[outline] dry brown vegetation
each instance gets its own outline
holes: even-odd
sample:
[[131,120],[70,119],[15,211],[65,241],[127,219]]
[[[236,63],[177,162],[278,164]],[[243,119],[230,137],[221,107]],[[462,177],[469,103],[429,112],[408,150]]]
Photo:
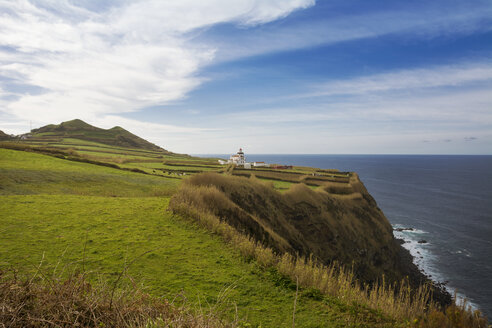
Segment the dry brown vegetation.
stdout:
[[334,182],[347,183],[349,182],[349,178],[345,176],[321,176],[323,175],[314,176],[310,174],[292,171],[282,171],[270,169],[247,169],[235,168],[232,173],[233,175],[247,177],[254,175],[259,178],[268,179],[287,182],[296,183],[304,183],[309,185],[320,186],[327,182]]
[[323,190],[314,191],[303,184],[296,184],[283,194],[278,193],[266,184],[253,177],[248,179],[234,176],[227,176],[210,173],[195,175],[186,181],[179,192],[173,198],[172,204],[179,203],[190,204],[199,211],[211,213],[241,232],[277,252],[307,257],[311,255],[321,263],[328,265],[335,260],[347,266],[353,266],[357,278],[367,282],[374,282],[384,273],[391,282],[402,280],[405,275],[398,264],[399,255],[395,250],[399,247],[394,240],[391,225],[373,203],[372,199],[355,180],[350,186],[353,193],[366,196],[355,198],[342,198],[328,193]]
[[[256,180],[213,174],[208,173],[195,176],[187,180],[171,200],[170,209],[179,214],[195,221],[209,230],[222,236],[224,240],[235,246],[247,258],[254,259],[264,267],[273,267],[281,274],[299,283],[301,288],[314,288],[323,294],[333,296],[348,304],[357,303],[379,311],[397,320],[406,326],[429,327],[486,327],[486,320],[477,312],[473,312],[464,305],[460,307],[453,304],[444,310],[432,300],[433,287],[427,282],[416,286],[411,286],[406,278],[398,282],[387,283],[383,275],[371,284],[361,282],[357,277],[357,268],[349,269],[335,261],[327,264],[310,256],[302,256],[289,252],[290,242],[263,222],[256,219],[262,214],[271,219],[276,213],[268,213],[272,210],[266,203],[281,202],[280,194],[271,199],[272,188]],[[316,200],[324,197],[325,191],[315,192],[302,185],[296,185],[284,196],[292,202],[299,201],[309,204],[316,204]],[[256,215],[247,217],[244,210],[233,201],[238,199],[249,200],[242,206],[251,206],[266,210],[263,214],[252,210]],[[353,185],[353,189],[358,192],[363,192],[363,185]],[[373,202],[369,195],[366,202]],[[227,216],[232,216],[235,220],[229,220]],[[330,210],[340,210],[335,207]]]
[[0,327],[24,328],[30,327],[172,327],[204,328],[209,327],[236,327],[235,323],[224,322],[214,311],[192,311],[184,305],[177,305],[165,300],[149,296],[134,284],[121,288],[115,289],[112,285],[100,284],[96,287],[88,281],[84,274],[74,274],[65,279],[45,276],[39,277],[35,275],[21,279],[13,272],[0,272]]
[[465,303],[461,305],[452,305],[448,307],[443,311],[439,311],[435,309],[430,310],[423,316],[413,321],[413,326],[421,328],[432,328],[436,327],[443,328],[474,328],[491,327],[487,324],[487,320],[483,317],[479,311],[472,311]]
[[323,189],[327,192],[332,194],[345,195],[353,194],[354,190],[350,184],[333,182],[328,182],[323,185]]
[[299,280],[299,286],[306,288],[314,288],[326,295],[334,296],[349,304],[355,302],[377,310],[398,319],[417,318],[428,308],[437,308],[435,304],[431,303],[431,295],[429,285],[424,285],[416,292],[412,292],[407,283],[403,281],[401,292],[395,295],[395,286],[391,284],[374,284],[371,289],[368,284],[362,284],[355,278],[354,271],[346,268],[335,262],[328,266],[321,264],[311,258],[297,257],[286,253],[280,254],[238,231],[212,214],[201,211],[183,204],[174,203],[172,207],[173,211],[198,222],[204,227],[215,233],[219,234],[228,242],[238,248],[243,256],[248,259],[254,259],[264,267],[274,267],[283,275],[295,281]]

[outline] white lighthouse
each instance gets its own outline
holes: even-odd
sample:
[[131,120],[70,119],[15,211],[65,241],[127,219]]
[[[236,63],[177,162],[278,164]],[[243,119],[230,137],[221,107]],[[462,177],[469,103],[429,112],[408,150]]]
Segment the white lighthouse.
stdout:
[[243,151],[241,147],[238,152],[230,157],[230,158],[229,162],[235,164],[239,166],[244,166],[245,162],[245,156]]
[[223,165],[228,164],[234,164],[238,166],[242,166],[245,168],[251,169],[252,163],[248,163],[246,162],[244,153],[241,147],[238,152],[235,154],[231,155],[229,160],[227,161],[222,160],[218,160],[219,164]]

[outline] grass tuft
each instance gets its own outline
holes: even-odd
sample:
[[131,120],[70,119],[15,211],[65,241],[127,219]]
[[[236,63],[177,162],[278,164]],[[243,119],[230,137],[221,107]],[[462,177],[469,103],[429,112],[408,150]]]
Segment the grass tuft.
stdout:
[[13,272],[0,271],[0,326],[14,328],[45,327],[185,327],[193,328],[218,327],[235,327],[236,323],[228,323],[219,319],[215,312],[193,311],[184,305],[178,306],[166,300],[155,298],[142,291],[138,285],[133,284],[123,288],[119,288],[115,294],[112,286],[105,284],[95,286],[88,281],[85,274],[76,273],[64,278],[43,275],[39,277],[35,275],[21,279]]

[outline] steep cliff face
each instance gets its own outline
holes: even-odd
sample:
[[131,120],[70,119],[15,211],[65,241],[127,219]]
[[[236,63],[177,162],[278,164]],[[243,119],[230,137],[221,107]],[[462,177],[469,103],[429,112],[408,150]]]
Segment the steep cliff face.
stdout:
[[[395,281],[401,279],[409,274],[409,268],[413,265],[407,257],[403,261],[400,255],[401,247],[393,237],[391,225],[361,182],[356,174],[351,174],[349,183],[341,185],[335,184],[327,185],[313,190],[303,184],[295,185],[283,194],[276,191],[270,186],[254,178],[247,178],[209,174],[201,174],[188,179],[178,196],[190,205],[205,211],[211,212],[237,229],[279,252],[287,252],[304,256],[313,256],[325,264],[337,261],[349,267],[353,265],[357,277],[368,283],[382,278],[383,273],[388,280]],[[197,190],[202,188],[202,192],[193,192]],[[413,276],[419,270],[413,270]]]

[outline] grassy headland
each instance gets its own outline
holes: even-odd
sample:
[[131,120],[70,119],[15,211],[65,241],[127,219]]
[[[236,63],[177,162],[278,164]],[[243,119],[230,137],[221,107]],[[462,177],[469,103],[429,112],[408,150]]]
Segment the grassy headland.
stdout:
[[[162,298],[174,304],[163,312],[147,312],[150,321],[144,324],[145,315],[132,323],[136,326],[154,325],[160,314],[164,323],[168,312],[212,328],[219,325],[275,327],[293,326],[304,327],[486,327],[480,315],[452,306],[443,312],[427,300],[428,289],[408,288],[395,294],[394,286],[382,285],[378,275],[386,273],[388,278],[399,270],[384,262],[393,260],[393,251],[381,249],[381,241],[390,242],[391,232],[379,215],[375,202],[365,190],[355,174],[301,167],[284,170],[264,169],[244,170],[219,166],[214,159],[201,159],[172,153],[148,145],[113,142],[115,129],[97,129],[76,120],[34,132],[31,138],[3,143],[0,149],[0,270],[7,272],[12,267],[21,275],[38,278],[28,280],[34,294],[30,299],[46,299],[67,281],[79,281],[74,271],[82,272],[84,281],[95,286],[103,309],[107,305],[107,294],[115,289],[124,294],[125,285],[143,286],[143,292],[122,299],[121,309],[133,302],[160,309]],[[21,286],[12,274],[2,274],[0,303],[5,304],[17,300],[9,290],[11,286]],[[85,325],[116,324],[116,319],[100,320]],[[341,261],[349,267],[351,258],[355,259],[354,272],[336,264]],[[363,260],[377,255],[382,253],[379,264]],[[331,246],[322,248],[316,241],[325,237]],[[226,173],[250,177],[244,178],[203,172]],[[172,197],[174,215],[168,207]],[[150,303],[140,302],[142,297],[151,299]],[[366,254],[354,255],[365,248]],[[350,236],[366,234],[353,240]],[[392,280],[402,278],[398,273]]]
[[[183,294],[192,309],[197,309],[220,305],[222,315],[230,321],[235,321],[236,312],[241,321],[264,327],[276,327],[290,325],[296,286],[274,270],[265,270],[255,261],[245,261],[239,250],[225,244],[221,238],[167,211],[169,199],[165,194],[171,192],[179,180],[162,178],[85,163],[74,162],[34,153],[0,149],[0,166],[2,174],[1,219],[2,248],[0,254],[2,268],[14,267],[25,273],[34,273],[42,260],[42,269],[47,273],[71,270],[75,266],[80,270],[84,269],[93,283],[102,277],[109,283],[114,282],[127,263],[138,257],[126,274],[145,286],[145,291],[154,296],[171,299]],[[373,322],[377,326],[391,326],[394,320],[372,310],[341,302],[335,298],[319,298],[303,291],[298,299],[296,317],[297,327],[354,326],[363,322]],[[77,172],[96,177],[87,183],[83,178],[72,178]],[[98,177],[106,179],[99,185],[92,185]],[[125,180],[129,185],[117,188]],[[156,190],[162,192],[161,196],[155,197]],[[228,295],[224,302],[224,291]]]

